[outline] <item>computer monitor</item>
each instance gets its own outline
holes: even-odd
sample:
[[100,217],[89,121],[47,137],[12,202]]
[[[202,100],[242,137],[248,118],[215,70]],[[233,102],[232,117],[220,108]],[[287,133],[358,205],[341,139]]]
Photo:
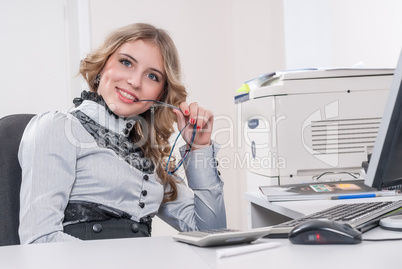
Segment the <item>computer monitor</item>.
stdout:
[[391,87],[389,91],[388,98],[385,109],[369,163],[367,174],[365,180],[366,185],[379,189],[401,189],[402,185],[402,50],[394,73]]

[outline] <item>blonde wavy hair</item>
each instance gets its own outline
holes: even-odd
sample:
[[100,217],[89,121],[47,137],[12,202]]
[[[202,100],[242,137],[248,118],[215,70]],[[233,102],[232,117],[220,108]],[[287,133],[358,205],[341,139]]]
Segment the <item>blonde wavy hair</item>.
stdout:
[[[176,48],[172,40],[166,31],[157,28],[151,25],[142,23],[136,23],[117,29],[108,36],[103,44],[81,61],[80,69],[80,73],[87,82],[91,90],[97,92],[96,78],[104,66],[111,55],[124,43],[137,40],[152,42],[158,46],[161,52],[163,58],[166,75],[166,81],[160,101],[173,105],[177,107],[182,102],[186,100],[187,94],[185,88],[181,82],[181,71],[178,53]],[[168,175],[165,170],[167,160],[171,147],[168,140],[174,131],[173,127],[176,117],[171,108],[164,106],[157,106],[153,115],[149,110],[140,115],[141,120],[137,121],[130,135],[134,142],[139,145],[147,158],[150,158],[155,165],[156,173],[161,180],[166,190],[163,201],[174,201],[177,197],[177,182],[174,176]],[[172,161],[169,166],[172,170],[175,164]]]

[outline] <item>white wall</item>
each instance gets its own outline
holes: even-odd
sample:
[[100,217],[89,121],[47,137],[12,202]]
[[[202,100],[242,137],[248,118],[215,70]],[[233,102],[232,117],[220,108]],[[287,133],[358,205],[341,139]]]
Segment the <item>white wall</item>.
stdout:
[[64,9],[62,0],[38,0],[34,1],[20,0],[6,1],[2,0],[0,4],[0,80],[2,96],[0,100],[0,117],[13,113],[37,113],[44,110],[67,109],[69,102],[68,80],[66,70],[67,60],[66,53],[67,49],[66,44]]
[[390,67],[394,68],[402,47],[402,1],[393,0],[289,0],[284,0],[284,14],[286,53],[286,68],[291,69],[311,67],[349,67],[362,62],[368,67]]
[[88,0],[16,0],[10,1],[0,0],[0,81],[2,97],[0,101],[0,117],[11,114],[20,113],[38,113],[51,110],[66,110],[72,107],[72,99],[78,95],[81,91],[83,80],[77,76],[80,59],[89,51],[90,42]]
[[396,0],[373,0],[369,1],[359,0],[350,1],[346,0],[331,0],[332,35],[333,47],[332,53],[333,61],[333,66],[350,66],[362,60],[367,67],[396,67],[397,62],[402,46],[402,1]]

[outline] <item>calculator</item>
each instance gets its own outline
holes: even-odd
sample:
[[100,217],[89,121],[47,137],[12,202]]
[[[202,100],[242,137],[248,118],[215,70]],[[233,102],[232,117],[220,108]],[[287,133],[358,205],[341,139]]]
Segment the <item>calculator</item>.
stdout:
[[173,235],[173,240],[185,243],[201,247],[207,247],[212,246],[227,245],[249,243],[269,234],[271,229],[270,227],[265,227],[263,228],[257,228],[248,230],[244,230],[228,229],[227,228],[206,230],[195,231],[181,232],[174,236]]

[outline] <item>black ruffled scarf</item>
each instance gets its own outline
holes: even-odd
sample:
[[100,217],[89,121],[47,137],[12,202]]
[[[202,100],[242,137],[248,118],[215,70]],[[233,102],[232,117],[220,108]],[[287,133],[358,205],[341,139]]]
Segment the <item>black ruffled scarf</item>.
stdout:
[[73,99],[73,104],[74,102],[75,107],[77,107],[82,104],[83,101],[86,100],[93,101],[101,105],[106,109],[109,114],[114,116],[117,119],[120,117],[114,113],[107,105],[102,96],[95,92],[85,91],[85,90],[81,92],[81,97],[77,97]]
[[99,147],[112,149],[118,156],[135,168],[143,172],[143,173],[152,174],[155,168],[153,162],[147,158],[144,157],[144,154],[140,147],[136,146],[128,134],[132,127],[131,123],[127,123],[127,130],[126,134],[119,134],[112,131],[101,125],[92,119],[83,112],[79,110],[79,106],[85,100],[93,101],[105,107],[106,111],[115,118],[119,119],[120,117],[112,112],[105,102],[102,96],[94,92],[83,91],[80,98],[75,98],[73,102],[77,109],[71,112],[80,122],[87,131],[93,136]]

